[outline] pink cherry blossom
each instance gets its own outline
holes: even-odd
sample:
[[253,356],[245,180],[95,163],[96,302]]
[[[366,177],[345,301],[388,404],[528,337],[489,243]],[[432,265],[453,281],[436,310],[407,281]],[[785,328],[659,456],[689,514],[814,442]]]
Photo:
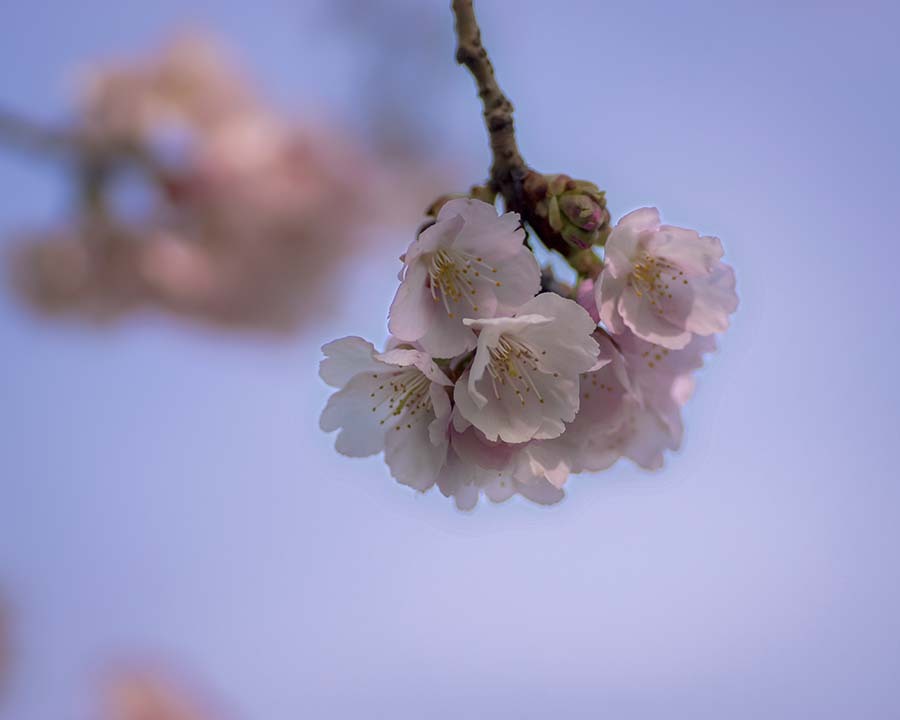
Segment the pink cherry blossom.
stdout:
[[109,682],[104,698],[102,716],[103,720],[212,720],[222,715],[215,712],[208,702],[201,702],[183,687],[161,676],[157,671],[138,671],[120,672],[116,678]]
[[488,318],[511,311],[535,295],[540,288],[540,271],[534,256],[524,244],[524,235],[518,214],[509,213],[499,216],[493,206],[475,199],[457,199],[447,202],[441,209],[434,224],[422,232],[405,253],[400,286],[391,306],[389,327],[392,334],[408,342],[416,342],[434,357],[449,358],[475,348],[476,338],[474,329],[464,324],[465,319]]
[[724,251],[718,238],[700,235],[692,230],[660,224],[659,212],[653,208],[643,208],[630,213],[621,219],[610,235],[605,248],[605,265],[596,288],[596,300],[602,320],[613,333],[622,333],[626,328],[643,339],[671,349],[684,348],[695,334],[705,336],[727,330],[729,316],[738,306],[732,267],[720,262]]
[[320,419],[320,427],[327,432],[339,430],[335,446],[340,453],[354,457],[364,457],[384,450],[386,462],[399,482],[424,491],[433,485],[445,463],[448,444],[448,430],[451,408],[448,390],[452,383],[426,353],[415,349],[397,348],[379,354],[371,344],[358,337],[347,337],[322,346],[325,356],[320,365],[320,375],[327,384],[340,389],[330,397]]
[[[122,317],[141,307],[220,326],[286,332],[335,312],[335,275],[350,255],[379,237],[378,227],[406,213],[405,194],[396,192],[396,168],[381,162],[334,120],[289,116],[267,102],[217,43],[201,36],[185,36],[163,46],[159,51],[99,64],[88,72],[81,86],[79,106],[65,133],[76,155],[103,157],[102,166],[118,170],[91,175],[91,187],[82,186],[88,176],[78,170],[71,175],[76,197],[84,198],[61,231],[23,234],[10,258],[18,288],[28,302],[42,312],[103,320]],[[411,163],[405,166],[406,181],[414,171]]]
[[552,293],[544,293],[523,304],[512,316],[465,321],[466,326],[479,331],[476,351],[472,364],[457,382],[454,391],[454,400],[460,416],[479,430],[489,439],[513,443],[557,437],[565,430],[564,423],[574,420],[578,409],[578,376],[592,367],[597,359],[597,344],[591,336],[595,326],[587,312],[576,303]]
[[711,336],[694,336],[685,348],[673,350],[642,340],[629,332],[615,337],[628,363],[630,376],[636,393],[645,407],[653,411],[666,426],[674,441],[676,450],[684,433],[680,410],[693,392],[693,373],[703,365],[703,355],[715,351],[715,338]]
[[[598,373],[596,379],[607,395],[617,401],[617,422],[608,425],[606,431],[591,434],[587,455],[593,455],[594,459],[619,455],[627,457],[646,469],[662,468],[665,450],[675,451],[680,447],[683,434],[681,409],[693,390],[692,372],[702,365],[704,353],[713,351],[715,344],[713,337],[694,336],[684,349],[673,350],[646,342],[627,331],[611,337],[618,347],[612,364]],[[582,396],[582,411],[590,411],[592,403]]]
[[578,284],[576,290],[575,299],[589,314],[596,323],[600,323],[599,313],[595,297],[595,283],[593,279],[587,278]]
[[258,100],[251,91],[248,80],[232,62],[223,48],[210,37],[203,34],[191,33],[175,36],[154,54],[130,58],[118,58],[91,66],[81,72],[79,87],[80,113],[83,117],[86,130],[103,140],[113,137],[127,140],[148,135],[174,137],[176,133],[204,130],[218,125],[223,117],[233,117],[238,113],[255,110]]
[[540,441],[532,441],[531,445],[540,446],[540,451],[530,453],[544,458],[542,465],[552,468],[554,455],[560,457],[554,477],[547,476],[549,480],[560,487],[565,480],[561,465],[564,461],[568,472],[575,473],[600,471],[608,468],[618,459],[619,453],[611,449],[603,442],[598,443],[596,439],[608,436],[620,428],[625,419],[625,401],[632,391],[625,360],[614,344],[604,332],[596,331],[593,336],[599,347],[597,359],[591,369],[579,377],[579,411],[574,420],[566,426],[565,432],[557,438]]
[[500,443],[489,444],[472,428],[460,433],[450,427],[450,445],[445,465],[437,479],[436,483],[444,497],[452,498],[459,510],[470,510],[475,507],[484,488],[491,485],[508,463],[510,448]]
[[442,493],[447,497],[452,497],[458,509],[467,510],[474,508],[482,494],[493,502],[503,502],[518,494],[533,502],[544,505],[559,502],[565,495],[547,476],[553,472],[540,464],[541,457],[536,454],[533,467],[528,449],[532,443],[517,445],[490,441],[474,427],[470,426],[462,433],[451,428],[451,440],[446,465],[437,482]]
[[597,359],[590,371],[582,374],[579,379],[580,407],[575,419],[566,425],[564,432],[557,437],[545,440],[534,440],[517,447],[508,464],[512,477],[523,483],[544,481],[561,491],[570,474],[604,470],[614,464],[621,455],[621,450],[608,440],[621,428],[627,417],[627,402],[632,390],[625,359],[605,333],[598,331],[593,334],[599,348]]

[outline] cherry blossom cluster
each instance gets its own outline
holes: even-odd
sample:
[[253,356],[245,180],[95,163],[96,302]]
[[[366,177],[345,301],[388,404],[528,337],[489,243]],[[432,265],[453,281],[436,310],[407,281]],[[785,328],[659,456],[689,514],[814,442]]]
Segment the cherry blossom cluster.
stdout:
[[[395,480],[423,492],[435,485],[461,509],[473,509],[481,494],[498,503],[518,494],[543,505],[560,501],[570,474],[605,470],[623,456],[648,469],[661,468],[665,451],[678,449],[682,436],[681,408],[694,390],[692,374],[715,347],[715,334],[724,332],[737,305],[734,272],[724,262],[720,240],[687,229],[663,225],[655,208],[638,209],[622,218],[605,239],[605,255],[597,277],[584,277],[569,293],[542,291],[541,274],[518,213],[498,214],[495,206],[474,198],[449,200],[403,255],[399,286],[389,312],[390,335],[383,352],[359,337],[345,337],[324,345],[319,376],[334,389],[319,420],[323,431],[337,431],[336,450],[355,458],[382,452]],[[593,201],[576,202],[570,215],[591,232],[598,227]],[[547,215],[559,224],[559,202],[554,198]]]
[[392,171],[376,162],[349,133],[323,122],[291,118],[264,103],[218,45],[202,35],[179,37],[154,54],[95,66],[82,79],[76,121],[66,135],[75,161],[78,204],[75,215],[62,229],[23,235],[15,262],[18,285],[28,299],[40,310],[106,319],[146,306],[216,324],[290,331],[308,319],[321,316],[331,307],[331,274],[358,245],[357,227],[377,221],[392,222],[380,188],[391,185]]

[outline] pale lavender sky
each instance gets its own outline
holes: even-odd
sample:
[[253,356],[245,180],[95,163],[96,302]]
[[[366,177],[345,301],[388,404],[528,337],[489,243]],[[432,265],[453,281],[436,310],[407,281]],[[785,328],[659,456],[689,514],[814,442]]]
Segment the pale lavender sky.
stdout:
[[[566,502],[547,510],[518,501],[461,515],[436,492],[420,498],[391,482],[381,461],[340,458],[316,425],[327,391],[315,375],[321,342],[353,332],[381,341],[399,255],[413,230],[395,233],[353,267],[338,319],[285,343],[217,335],[148,315],[104,334],[73,325],[37,322],[4,289],[0,298],[0,408],[0,588],[16,607],[17,662],[2,718],[89,720],[93,690],[111,662],[150,659],[184,672],[246,720],[349,717],[878,718],[900,714],[900,586],[898,568],[898,308],[896,207],[900,186],[897,5],[885,2],[556,2],[481,0],[483,31],[503,85],[516,103],[522,151],[534,166],[594,179],[607,190],[614,216],[655,203],[668,221],[722,236],[743,303],[687,410],[686,444],[661,473],[650,474],[623,463],[607,473],[573,479]],[[315,36],[308,2],[29,1],[0,10],[1,103],[51,118],[66,109],[66,73],[90,57],[150,47],[181,20],[209,26],[230,38],[273,95],[296,106],[355,105],[350,79],[364,56],[354,44]],[[432,94],[427,76],[414,77],[417,105],[435,121],[434,152],[453,155],[472,183],[487,171],[486,146],[471,79],[453,68],[450,16],[443,0],[445,67]],[[0,233],[58,217],[65,195],[52,169],[4,154],[0,163]],[[407,12],[411,2],[372,3],[372,13]]]

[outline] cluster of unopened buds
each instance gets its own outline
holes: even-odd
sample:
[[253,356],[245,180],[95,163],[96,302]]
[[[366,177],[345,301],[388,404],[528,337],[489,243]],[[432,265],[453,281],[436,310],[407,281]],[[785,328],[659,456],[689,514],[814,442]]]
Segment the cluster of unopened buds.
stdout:
[[678,449],[682,435],[681,408],[693,390],[692,374],[715,347],[714,335],[725,330],[737,303],[733,270],[723,263],[720,240],[687,229],[663,225],[656,209],[645,208],[629,213],[610,231],[592,230],[606,242],[602,268],[596,278],[582,278],[568,296],[541,289],[541,272],[517,213],[498,214],[494,205],[472,198],[446,201],[434,221],[408,248],[389,319],[390,338],[383,352],[359,337],[347,337],[324,345],[320,376],[335,389],[320,419],[323,431],[338,431],[336,449],[347,456],[366,456],[382,451],[395,479],[422,492],[436,485],[462,509],[474,508],[481,493],[496,502],[517,494],[546,505],[560,500],[569,474],[604,470],[623,456],[650,470],[662,467],[664,451]]

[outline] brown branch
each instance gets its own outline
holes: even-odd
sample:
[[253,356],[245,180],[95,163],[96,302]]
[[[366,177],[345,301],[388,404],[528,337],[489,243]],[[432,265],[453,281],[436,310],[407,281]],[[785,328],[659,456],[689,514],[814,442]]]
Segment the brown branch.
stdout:
[[[528,224],[536,230],[541,240],[547,247],[560,253],[580,275],[595,278],[603,264],[592,251],[582,251],[568,243],[562,235],[551,227],[545,213],[538,212],[546,190],[546,182],[540,174],[530,169],[521,156],[516,143],[512,104],[498,85],[490,59],[482,43],[480,30],[474,13],[473,0],[452,0],[452,7],[456,20],[457,49],[456,59],[459,64],[466,66],[475,79],[483,107],[483,115],[488,132],[493,159],[490,174],[490,184],[493,190],[503,195],[507,210],[517,211]],[[536,179],[544,191],[536,193],[526,192],[530,183],[525,178]]]
[[31,151],[57,153],[78,150],[79,140],[70,133],[41,126],[34,122],[16,115],[4,109],[0,109],[0,142],[17,148]]
[[93,205],[98,193],[103,191],[111,175],[119,169],[126,167],[134,168],[143,173],[148,180],[164,191],[168,188],[171,179],[165,166],[151,150],[137,138],[126,137],[114,138],[93,137],[90,133],[76,129],[58,129],[45,126],[0,108],[0,145],[5,144],[17,150],[52,156],[74,161],[79,172],[80,184]]
[[474,13],[473,0],[452,0],[452,7],[456,20],[457,49],[455,58],[459,64],[466,66],[475,79],[482,105],[485,124],[488,131],[492,156],[490,175],[490,188],[503,196],[507,210],[516,210],[537,233],[542,243],[552,250],[559,252],[580,275],[595,278],[603,264],[592,251],[584,251],[570,245],[547,221],[546,215],[537,211],[544,194],[528,193],[528,177],[538,180],[539,186],[543,177],[527,166],[519,152],[516,141],[512,104],[498,85],[490,59],[482,43],[480,30]]
[[453,0],[452,6],[456,21],[457,46],[456,59],[459,64],[466,66],[475,79],[483,107],[484,122],[488,131],[493,160],[490,175],[491,184],[496,191],[503,195],[508,207],[515,210],[520,204],[521,182],[528,169],[517,147],[513,117],[513,105],[500,88],[496,80],[493,67],[481,40],[480,30],[474,13],[473,0]]

